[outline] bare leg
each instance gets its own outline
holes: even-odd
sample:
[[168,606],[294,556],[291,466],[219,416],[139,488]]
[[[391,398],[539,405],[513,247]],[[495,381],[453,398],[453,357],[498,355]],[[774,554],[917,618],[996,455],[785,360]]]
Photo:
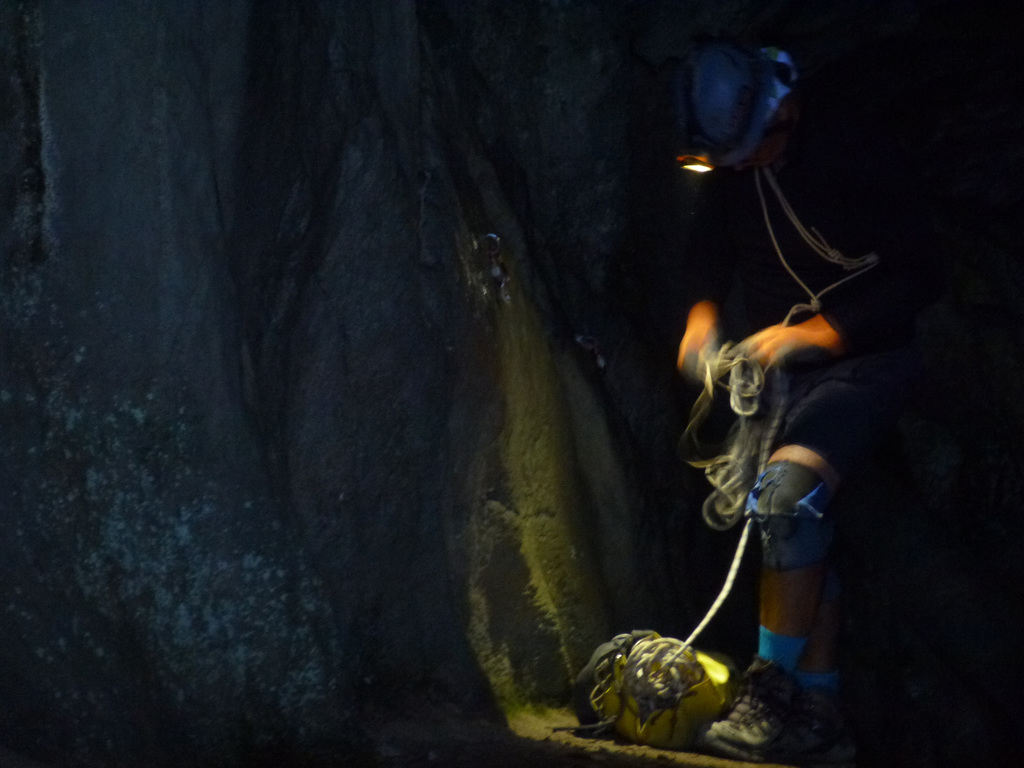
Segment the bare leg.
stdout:
[[762,570],[760,590],[760,623],[775,633],[795,637],[806,637],[810,635],[817,616],[824,579],[824,564],[818,564],[800,569],[781,571],[766,568]]
[[830,491],[834,494],[840,482],[840,477],[838,473],[826,459],[819,454],[805,447],[797,445],[787,445],[779,448],[769,457],[769,462],[788,461],[804,466],[813,471],[826,483]]
[[816,618],[810,633],[808,643],[801,657],[799,668],[807,672],[830,672],[836,669],[837,663],[836,653],[840,622],[839,607],[837,601],[831,600],[819,604]]
[[[813,671],[832,669],[835,656],[835,647],[838,631],[838,607],[834,602],[822,603],[821,599],[825,576],[825,565],[821,563],[802,568],[783,571],[764,568],[761,575],[760,596],[760,624],[775,633],[792,637],[810,637],[801,661],[801,667]],[[839,482],[839,475],[821,455],[801,446],[790,445],[779,448],[770,458],[770,462],[789,461],[812,469],[834,492]]]

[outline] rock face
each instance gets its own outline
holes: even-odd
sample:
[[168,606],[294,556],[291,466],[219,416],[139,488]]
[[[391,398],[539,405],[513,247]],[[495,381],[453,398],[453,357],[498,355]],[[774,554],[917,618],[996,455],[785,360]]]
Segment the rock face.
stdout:
[[[426,712],[496,721],[519,706],[566,705],[570,680],[599,642],[633,627],[685,635],[701,617],[723,578],[735,539],[703,530],[698,511],[705,488],[674,456],[690,395],[676,382],[661,263],[670,256],[689,189],[674,173],[663,83],[669,62],[696,33],[760,34],[788,44],[815,67],[836,64],[852,93],[909,139],[930,180],[953,291],[922,323],[930,384],[843,502],[847,704],[871,765],[1013,765],[1023,752],[1012,715],[1021,709],[1021,519],[1020,297],[1024,291],[1014,214],[1021,204],[1020,106],[1007,100],[1024,70],[1012,15],[975,11],[972,3],[873,2],[870,25],[841,5],[825,13],[751,2],[333,2],[270,0],[175,4],[32,0],[0,3],[0,216],[0,597],[0,745],[40,761],[87,766],[280,764],[372,754],[367,713],[411,717]],[[704,641],[740,656],[753,651],[752,564]]]

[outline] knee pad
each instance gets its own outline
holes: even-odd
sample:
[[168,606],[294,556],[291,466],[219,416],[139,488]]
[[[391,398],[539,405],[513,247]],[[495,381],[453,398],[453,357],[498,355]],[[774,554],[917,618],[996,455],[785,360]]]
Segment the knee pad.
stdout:
[[764,566],[775,570],[786,571],[810,566],[824,561],[834,534],[834,523],[823,516],[831,496],[828,487],[814,471],[802,465],[787,461],[769,463],[748,495],[746,510],[760,525]]

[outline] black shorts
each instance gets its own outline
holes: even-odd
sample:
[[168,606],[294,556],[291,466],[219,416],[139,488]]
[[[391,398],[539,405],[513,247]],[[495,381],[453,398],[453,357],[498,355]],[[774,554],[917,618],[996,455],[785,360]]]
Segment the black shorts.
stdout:
[[786,407],[785,415],[774,442],[776,448],[785,445],[803,446],[824,457],[841,476],[847,474],[897,421],[913,384],[921,373],[920,353],[914,348],[906,348],[841,359],[826,366],[786,371],[784,385]]

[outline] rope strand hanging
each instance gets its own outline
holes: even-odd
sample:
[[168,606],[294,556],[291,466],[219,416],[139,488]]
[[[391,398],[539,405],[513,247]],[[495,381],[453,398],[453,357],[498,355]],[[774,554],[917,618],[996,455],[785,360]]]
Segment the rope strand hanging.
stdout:
[[[818,230],[813,227],[809,230],[802,224],[779,186],[774,174],[769,167],[760,167],[755,169],[754,178],[764,219],[769,236],[780,262],[787,272],[809,297],[809,303],[793,305],[782,324],[787,326],[795,313],[806,310],[816,314],[822,309],[821,297],[830,291],[877,265],[880,260],[877,254],[873,252],[858,258],[848,258],[839,250],[830,246]],[[771,221],[761,179],[762,175],[766,179],[780,206],[801,237],[814,253],[829,262],[835,264],[852,273],[828,286],[816,293],[801,279],[787,261],[777,240]]]

